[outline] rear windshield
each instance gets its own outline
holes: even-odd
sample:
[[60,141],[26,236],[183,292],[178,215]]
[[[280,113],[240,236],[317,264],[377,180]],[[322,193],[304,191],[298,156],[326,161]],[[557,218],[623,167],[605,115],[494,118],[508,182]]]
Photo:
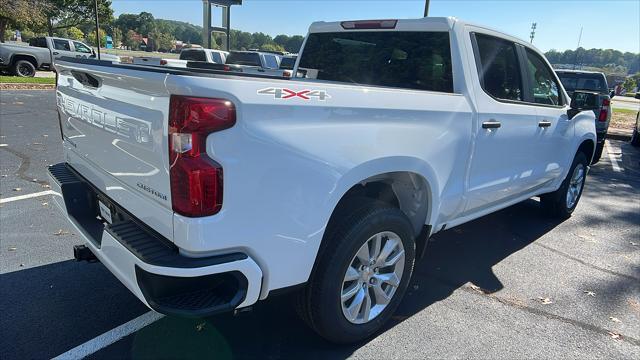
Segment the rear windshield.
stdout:
[[603,74],[591,73],[579,73],[557,72],[558,75],[564,87],[568,92],[572,92],[576,90],[582,90],[593,91],[605,94],[609,93],[606,79]]
[[295,64],[296,58],[294,57],[285,57],[281,59],[280,68],[281,69],[288,70],[292,70]]
[[201,61],[205,62],[207,61],[205,52],[202,50],[182,50],[180,54],[180,58],[181,60],[194,61]]
[[320,33],[309,34],[298,68],[309,78],[341,82],[444,92],[453,92],[453,84],[449,36],[448,32],[401,32],[397,31],[381,32],[354,32]]
[[260,55],[257,53],[232,52],[231,52],[227,57],[226,64],[246,65],[251,66],[261,66]]

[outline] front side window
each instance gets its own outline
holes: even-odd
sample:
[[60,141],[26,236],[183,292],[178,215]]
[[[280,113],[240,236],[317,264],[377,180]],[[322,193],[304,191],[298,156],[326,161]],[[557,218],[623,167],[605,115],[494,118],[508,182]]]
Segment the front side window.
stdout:
[[309,35],[298,67],[308,78],[356,84],[392,87],[453,93],[453,81],[449,32],[367,31],[348,31],[350,32],[314,33]]
[[88,47],[82,43],[74,41],[73,43],[75,48],[76,53],[77,52],[84,53],[92,53],[92,50]]
[[506,100],[523,101],[523,90],[521,73],[515,45],[513,42],[482,34],[475,34],[477,46],[477,51],[476,58],[479,63],[477,65],[483,89],[494,98]]
[[552,71],[538,54],[528,48],[526,49],[527,59],[529,83],[531,87],[534,102],[538,104],[553,105],[562,105],[562,99],[560,95],[560,88],[556,79]]
[[70,41],[58,39],[55,39],[53,40],[54,44],[54,49],[64,51],[71,51],[71,50],[69,42]]

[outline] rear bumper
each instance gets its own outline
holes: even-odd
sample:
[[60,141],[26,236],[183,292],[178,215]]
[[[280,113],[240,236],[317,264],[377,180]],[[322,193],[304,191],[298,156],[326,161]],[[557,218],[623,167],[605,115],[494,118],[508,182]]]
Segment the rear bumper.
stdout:
[[[65,214],[71,223],[86,241],[87,245],[100,261],[134,294],[150,308],[161,313],[174,315],[202,317],[251,305],[258,300],[262,279],[262,271],[253,259],[240,251],[199,258],[193,258],[182,255],[177,247],[101,193],[64,162],[49,167],[49,175],[55,203]],[[113,225],[99,219],[98,198],[112,210]]]

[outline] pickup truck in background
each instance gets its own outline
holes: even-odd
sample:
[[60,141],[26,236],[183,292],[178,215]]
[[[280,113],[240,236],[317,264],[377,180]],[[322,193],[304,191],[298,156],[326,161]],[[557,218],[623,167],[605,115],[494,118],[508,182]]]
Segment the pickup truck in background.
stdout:
[[596,149],[592,164],[597,163],[601,157],[603,151],[606,138],[612,114],[611,99],[614,95],[614,92],[609,92],[607,81],[605,74],[601,72],[597,72],[580,70],[570,70],[558,69],[556,72],[569,96],[572,97],[574,91],[578,90],[583,91],[595,92],[598,94],[597,103],[601,105],[593,111],[596,116],[595,124],[596,128],[597,140]]
[[[55,201],[87,244],[74,248],[77,260],[97,257],[126,287],[151,309],[165,314],[202,317],[249,307],[264,299],[290,290],[296,294],[298,314],[320,335],[337,343],[350,343],[371,337],[392,317],[410,282],[415,262],[423,253],[429,236],[533,197],[541,197],[541,212],[567,219],[577,207],[597,142],[593,110],[600,106],[595,93],[575,91],[571,100],[544,55],[527,41],[452,18],[426,18],[406,20],[374,20],[312,23],[294,72],[305,76],[288,79],[206,69],[173,69],[68,58],[57,61],[57,103],[63,140],[64,161],[48,168]],[[228,59],[251,57],[245,52],[231,52]]]
[[231,51],[227,57],[225,64],[230,65],[236,65],[242,68],[242,72],[250,74],[283,76],[284,72],[279,69],[282,56],[276,53],[256,51]]
[[226,58],[229,53],[226,51],[209,49],[192,48],[188,49],[183,49],[180,53],[179,59],[173,59],[153,57],[133,57],[133,64],[140,65],[164,66],[175,67],[187,67],[187,62],[200,62],[216,64],[225,64]]
[[[28,45],[23,45],[15,43],[0,43],[0,69],[9,71],[14,75],[22,77],[33,77],[37,70],[51,70],[54,60],[64,57],[87,58],[96,58],[95,50],[83,43],[79,41],[68,39],[52,37],[37,37],[30,40]],[[101,60],[120,62],[119,57],[108,54],[101,54]]]

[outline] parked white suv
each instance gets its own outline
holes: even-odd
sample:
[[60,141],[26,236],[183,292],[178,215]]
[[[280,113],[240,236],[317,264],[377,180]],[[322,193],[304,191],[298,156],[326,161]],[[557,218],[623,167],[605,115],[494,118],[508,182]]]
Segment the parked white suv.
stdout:
[[160,313],[189,316],[204,316],[247,307],[274,294],[296,289],[300,314],[318,334],[334,342],[354,342],[371,336],[391,317],[405,293],[415,264],[431,235],[538,195],[547,213],[568,218],[579,201],[596,141],[594,113],[596,94],[576,91],[571,102],[544,55],[526,41],[452,18],[427,18],[410,20],[319,22],[311,25],[294,72],[307,78],[281,79],[205,69],[169,69],[83,60],[58,62],[57,100],[62,130],[65,162],[49,168],[56,202],[86,241],[87,248],[78,248],[78,259],[91,252],[144,303]]

